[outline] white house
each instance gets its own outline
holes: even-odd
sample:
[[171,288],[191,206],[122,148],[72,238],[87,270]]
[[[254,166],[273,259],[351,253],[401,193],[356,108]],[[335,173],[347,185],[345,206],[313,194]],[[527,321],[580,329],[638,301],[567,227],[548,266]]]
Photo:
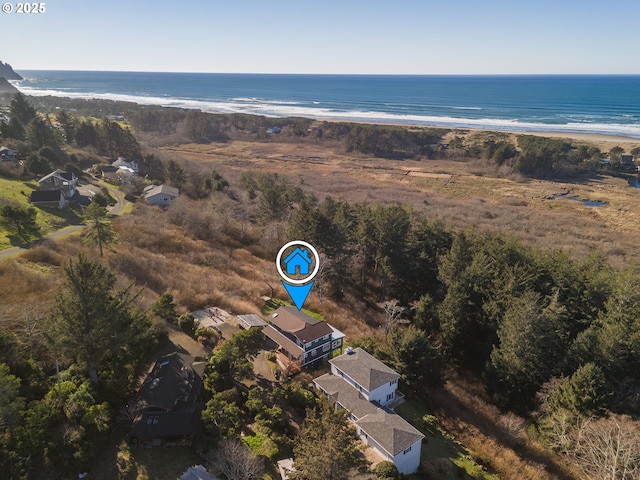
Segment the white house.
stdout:
[[151,204],[161,206],[169,206],[175,198],[179,197],[179,189],[165,185],[153,185],[145,188],[143,192],[146,201]]
[[119,157],[110,165],[116,168],[124,169],[132,173],[136,173],[137,174],[139,170],[139,166],[137,161],[124,158],[125,157]]
[[330,361],[332,374],[342,378],[363,395],[368,401],[377,403],[384,406],[396,400],[396,392],[400,375],[392,369],[362,349],[357,348],[348,350],[347,354],[342,355]]
[[356,427],[361,440],[378,453],[381,457],[394,463],[401,474],[415,473],[419,469],[422,440],[425,436],[405,420],[390,409],[391,403],[402,397],[397,390],[399,374],[360,348],[353,349],[349,348],[344,354],[331,360],[331,372],[314,379],[315,386],[329,397],[338,407],[347,410]]

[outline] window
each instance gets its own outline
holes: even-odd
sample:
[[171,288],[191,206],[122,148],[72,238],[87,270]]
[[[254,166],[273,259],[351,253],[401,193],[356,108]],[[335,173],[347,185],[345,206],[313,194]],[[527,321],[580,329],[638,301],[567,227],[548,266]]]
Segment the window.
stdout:
[[410,452],[412,447],[410,445],[408,448],[403,451],[403,455],[405,455],[409,452]]
[[330,349],[330,343],[329,345],[328,343],[323,346],[323,352],[328,352]]
[[388,394],[386,400],[389,401],[393,399],[394,398],[394,394],[393,392]]
[[314,350],[311,351],[311,355],[314,356],[316,356],[317,352],[318,351],[314,349]]

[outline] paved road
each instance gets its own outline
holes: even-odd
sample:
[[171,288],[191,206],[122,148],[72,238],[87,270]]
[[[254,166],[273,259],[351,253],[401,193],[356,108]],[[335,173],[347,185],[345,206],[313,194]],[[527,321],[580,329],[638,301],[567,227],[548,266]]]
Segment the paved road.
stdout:
[[[0,260],[14,256],[40,243],[45,239],[58,239],[73,234],[82,230],[86,226],[85,224],[68,226],[50,233],[46,235],[41,239],[21,246],[13,247],[0,251]],[[104,182],[98,180],[98,184],[107,188],[112,197],[116,200],[116,204],[108,208],[108,211],[113,215],[121,215],[127,203],[124,193]]]

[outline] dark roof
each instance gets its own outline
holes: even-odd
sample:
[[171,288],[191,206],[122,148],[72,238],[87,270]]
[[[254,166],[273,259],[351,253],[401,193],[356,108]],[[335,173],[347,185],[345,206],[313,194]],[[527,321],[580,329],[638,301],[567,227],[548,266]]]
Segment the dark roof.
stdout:
[[101,168],[101,171],[103,174],[108,173],[114,173],[118,171],[119,169],[116,167],[110,166],[106,166]]
[[400,375],[392,369],[360,348],[355,348],[331,360],[330,363],[366,389],[370,392],[381,386],[395,379],[399,378]]
[[169,411],[180,402],[190,403],[194,401],[194,397],[199,389],[201,379],[195,369],[194,359],[187,355],[174,352],[159,359],[149,373],[140,389],[137,401],[137,409],[141,411],[150,407],[158,407]]
[[180,407],[178,410],[167,413],[141,413],[134,419],[132,427],[130,431],[130,437],[137,437],[149,440],[155,438],[174,436],[180,437],[187,436],[192,436],[198,433],[202,429],[201,414],[204,406],[201,402]]
[[290,333],[296,336],[301,342],[305,343],[332,333],[331,327],[325,322],[317,320],[294,307],[281,307],[269,316],[269,321],[283,331]]
[[31,203],[52,202],[59,202],[63,195],[62,191],[58,189],[59,190],[48,190],[42,191],[38,190],[31,192],[30,199]]

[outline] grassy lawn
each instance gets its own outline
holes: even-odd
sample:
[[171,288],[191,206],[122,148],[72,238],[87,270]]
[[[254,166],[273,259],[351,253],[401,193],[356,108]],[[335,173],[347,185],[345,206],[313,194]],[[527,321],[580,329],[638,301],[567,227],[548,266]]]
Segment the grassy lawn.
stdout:
[[[265,317],[268,316],[280,307],[283,306],[293,306],[293,304],[284,300],[273,298],[269,304],[262,308],[261,312]],[[324,317],[320,314],[304,308],[301,310],[308,315],[320,321],[324,321]]]
[[466,478],[488,480],[497,480],[496,476],[489,474],[482,466],[475,463],[466,449],[452,437],[437,426],[428,429],[421,418],[429,413],[424,403],[417,399],[408,399],[405,403],[397,407],[395,411],[417,428],[425,435],[421,452],[421,463],[427,462],[437,467],[439,463],[445,463],[440,459],[447,459],[452,465],[447,474],[446,467],[438,473],[438,478],[444,480]]
[[[78,211],[67,208],[61,210],[53,208],[36,208],[37,212],[37,223],[39,226],[42,234],[70,225],[82,223],[82,219]],[[12,202],[17,202],[25,206],[31,206],[28,200],[31,192],[37,189],[38,185],[35,180],[27,181],[10,179],[0,176],[0,200],[6,200]],[[0,250],[26,243],[20,238],[1,227],[0,228]]]

